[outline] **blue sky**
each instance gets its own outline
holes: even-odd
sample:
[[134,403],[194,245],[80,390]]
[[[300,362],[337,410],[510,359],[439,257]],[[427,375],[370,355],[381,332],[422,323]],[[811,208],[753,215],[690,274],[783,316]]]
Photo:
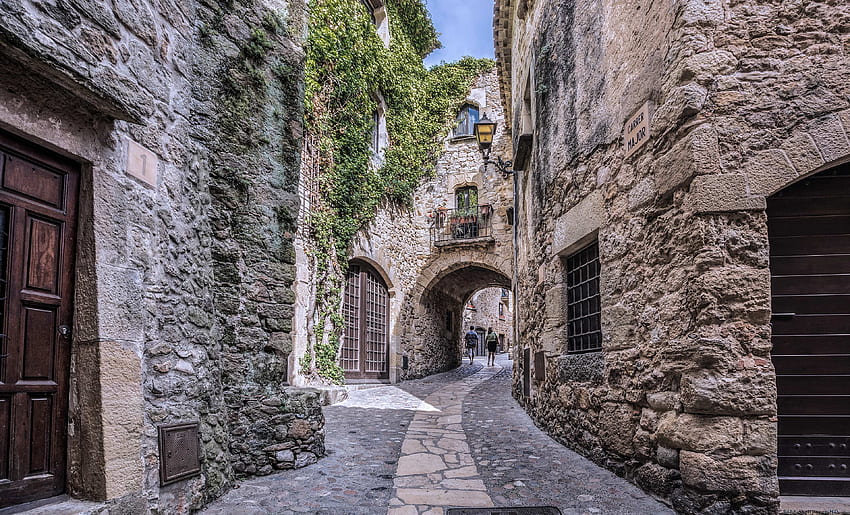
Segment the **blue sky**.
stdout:
[[477,57],[494,57],[492,32],[493,0],[427,0],[426,4],[431,14],[436,30],[440,33],[440,37],[443,47],[435,51],[424,60],[426,66],[431,66],[442,61],[455,61],[466,55]]

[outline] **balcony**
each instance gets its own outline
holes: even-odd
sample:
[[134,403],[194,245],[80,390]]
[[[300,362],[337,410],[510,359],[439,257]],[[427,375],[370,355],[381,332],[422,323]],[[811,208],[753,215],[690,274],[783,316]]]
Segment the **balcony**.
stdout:
[[492,216],[493,210],[491,205],[478,205],[465,208],[455,209],[437,208],[432,216],[431,233],[431,241],[437,247],[458,244],[474,244],[479,243],[486,244],[494,242],[492,231]]

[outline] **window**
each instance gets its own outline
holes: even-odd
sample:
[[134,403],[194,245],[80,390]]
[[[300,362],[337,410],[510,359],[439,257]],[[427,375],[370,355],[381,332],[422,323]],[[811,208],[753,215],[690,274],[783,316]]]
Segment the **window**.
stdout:
[[362,0],[370,15],[372,21],[376,28],[379,37],[387,48],[389,45],[389,27],[386,8],[383,0]]
[[378,109],[375,109],[372,114],[373,124],[372,136],[371,141],[371,145],[374,152],[378,152],[380,148],[380,137],[381,115]]
[[383,163],[383,154],[389,142],[386,123],[386,104],[384,99],[380,92],[374,92],[371,96],[376,105],[372,113],[372,130],[370,140],[370,144],[373,154],[373,164],[379,168]]
[[504,304],[500,302],[498,306],[498,315],[500,319],[504,320],[505,318],[505,306]]
[[455,206],[457,211],[470,211],[478,207],[478,192],[476,186],[468,186],[456,189],[456,199]]
[[475,123],[479,122],[479,112],[477,106],[470,104],[465,104],[461,109],[456,119],[457,123],[454,133],[454,137],[459,137],[472,136]]
[[567,297],[568,352],[575,353],[598,351],[602,349],[601,318],[601,304],[599,290],[599,280],[600,268],[598,246],[598,240],[567,258]]

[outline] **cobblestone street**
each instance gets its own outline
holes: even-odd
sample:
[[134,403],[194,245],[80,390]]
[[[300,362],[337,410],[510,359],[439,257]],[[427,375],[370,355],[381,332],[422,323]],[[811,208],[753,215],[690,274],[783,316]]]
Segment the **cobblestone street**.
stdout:
[[516,506],[549,505],[559,507],[564,514],[606,513],[627,514],[673,513],[636,487],[558,444],[536,428],[510,395],[511,362],[502,354],[494,367],[482,367],[482,362],[462,366],[450,372],[403,384],[355,391],[346,402],[325,409],[328,456],[315,465],[246,481],[206,509],[208,515],[281,513],[368,514],[411,515],[419,513],[440,514],[451,506]]

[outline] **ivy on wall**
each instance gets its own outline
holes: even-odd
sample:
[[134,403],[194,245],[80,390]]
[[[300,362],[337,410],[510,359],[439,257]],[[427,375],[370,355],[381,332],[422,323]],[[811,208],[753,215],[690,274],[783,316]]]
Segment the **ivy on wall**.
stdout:
[[[423,0],[386,0],[391,38],[389,49],[381,42],[366,6],[360,0],[312,0],[309,12],[305,91],[307,139],[318,147],[316,162],[320,202],[311,212],[311,241],[317,285],[316,316],[313,343],[301,360],[302,374],[333,382],[342,382],[342,372],[336,364],[336,353],[343,322],[338,315],[349,246],[356,232],[374,218],[379,205],[386,201],[410,206],[412,194],[423,178],[432,174],[444,138],[475,77],[495,66],[491,60],[468,58],[426,69],[421,60],[440,44]],[[375,166],[371,139],[378,92],[386,102],[386,122],[389,144],[379,166]]]

